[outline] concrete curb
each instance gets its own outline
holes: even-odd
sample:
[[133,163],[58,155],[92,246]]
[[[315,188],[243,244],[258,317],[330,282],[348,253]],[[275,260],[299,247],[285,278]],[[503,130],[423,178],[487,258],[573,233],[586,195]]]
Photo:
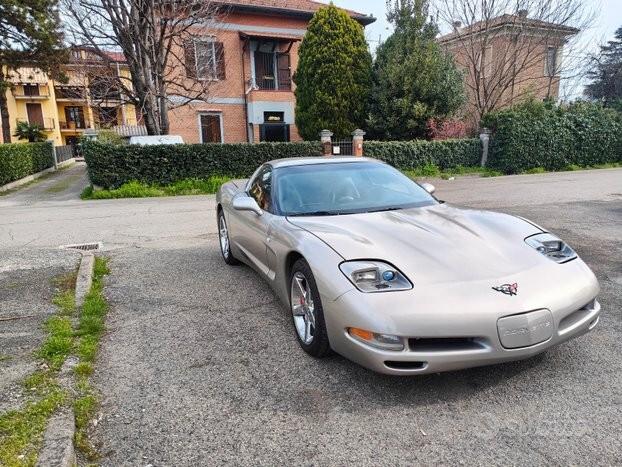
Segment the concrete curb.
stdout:
[[38,458],[37,466],[44,467],[53,466],[72,467],[77,465],[75,449],[73,444],[75,431],[75,422],[73,409],[55,414],[49,421],[44,436],[44,442]]
[[88,251],[82,251],[82,257],[77,275],[75,291],[76,307],[80,308],[83,304],[86,296],[90,290],[92,284],[92,280],[94,264],[94,255]]
[[[49,421],[45,431],[42,447],[40,451],[37,466],[44,467],[73,467],[77,465],[77,460],[74,443],[75,427],[75,416],[73,406],[54,415]],[[94,256],[90,251],[82,252],[82,255],[75,286],[76,306],[78,310],[83,304],[86,296],[91,288],[94,265]],[[76,394],[73,370],[78,362],[76,357],[70,355],[65,362],[59,373],[59,384],[73,396]]]

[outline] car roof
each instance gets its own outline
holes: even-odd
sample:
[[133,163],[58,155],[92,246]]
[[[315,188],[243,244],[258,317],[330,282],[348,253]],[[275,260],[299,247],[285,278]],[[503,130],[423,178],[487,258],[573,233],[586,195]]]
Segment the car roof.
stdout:
[[381,163],[383,162],[371,158],[351,156],[322,156],[320,157],[299,157],[280,159],[268,162],[268,164],[275,168],[298,166],[308,165],[327,164],[362,162],[370,162]]

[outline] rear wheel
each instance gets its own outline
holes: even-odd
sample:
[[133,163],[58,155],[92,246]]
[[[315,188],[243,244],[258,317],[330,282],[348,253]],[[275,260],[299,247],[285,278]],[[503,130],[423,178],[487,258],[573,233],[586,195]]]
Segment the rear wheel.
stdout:
[[240,264],[238,260],[232,255],[231,249],[229,233],[224,213],[221,209],[218,213],[218,219],[219,241],[222,256],[225,262],[229,265],[236,265]]
[[309,354],[317,358],[321,358],[330,354],[330,349],[320,297],[312,272],[307,262],[303,259],[299,259],[293,266],[290,278],[290,304],[296,333],[300,346]]

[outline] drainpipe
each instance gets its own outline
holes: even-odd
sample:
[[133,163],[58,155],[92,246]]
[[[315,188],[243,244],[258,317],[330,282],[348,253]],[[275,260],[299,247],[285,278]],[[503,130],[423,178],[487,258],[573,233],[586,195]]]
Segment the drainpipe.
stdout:
[[247,143],[251,142],[250,138],[249,129],[248,99],[246,90],[245,69],[245,53],[247,46],[249,42],[247,38],[243,43],[242,48],[241,58],[242,62],[242,85],[244,104],[245,126],[245,131],[246,135]]

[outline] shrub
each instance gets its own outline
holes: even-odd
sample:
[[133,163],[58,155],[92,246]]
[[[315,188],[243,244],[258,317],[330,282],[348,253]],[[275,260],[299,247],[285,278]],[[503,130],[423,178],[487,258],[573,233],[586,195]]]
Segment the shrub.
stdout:
[[434,165],[442,170],[462,166],[466,167],[479,165],[481,158],[481,147],[479,139],[455,139],[440,141],[428,141],[386,142],[370,141],[364,143],[364,152],[365,156],[382,160],[401,170],[409,170],[428,165]]
[[135,181],[149,185],[170,185],[182,180],[191,179],[208,179],[214,175],[240,178],[249,177],[258,166],[270,160],[302,156],[319,156],[323,153],[320,142],[290,143],[226,144],[179,145],[145,146],[132,145],[118,146],[89,141],[84,143],[84,156],[88,166],[89,175],[92,183],[108,189],[117,188],[130,181]]
[[614,112],[596,104],[581,102],[566,106],[558,106],[548,103],[529,102],[489,114],[483,119],[483,124],[493,130],[489,159],[489,166],[507,173],[521,173],[540,167],[549,170],[562,170],[569,165],[588,166],[622,161],[622,125]]
[[107,130],[99,130],[97,134],[97,140],[101,143],[120,145],[126,144],[126,140],[116,132],[112,130]]
[[45,142],[43,143],[30,143],[0,144],[0,186],[36,173],[53,166],[54,164],[54,157],[51,143]]
[[466,124],[463,121],[455,119],[429,119],[426,125],[426,136],[432,140],[445,140],[450,139],[465,138],[467,134]]

